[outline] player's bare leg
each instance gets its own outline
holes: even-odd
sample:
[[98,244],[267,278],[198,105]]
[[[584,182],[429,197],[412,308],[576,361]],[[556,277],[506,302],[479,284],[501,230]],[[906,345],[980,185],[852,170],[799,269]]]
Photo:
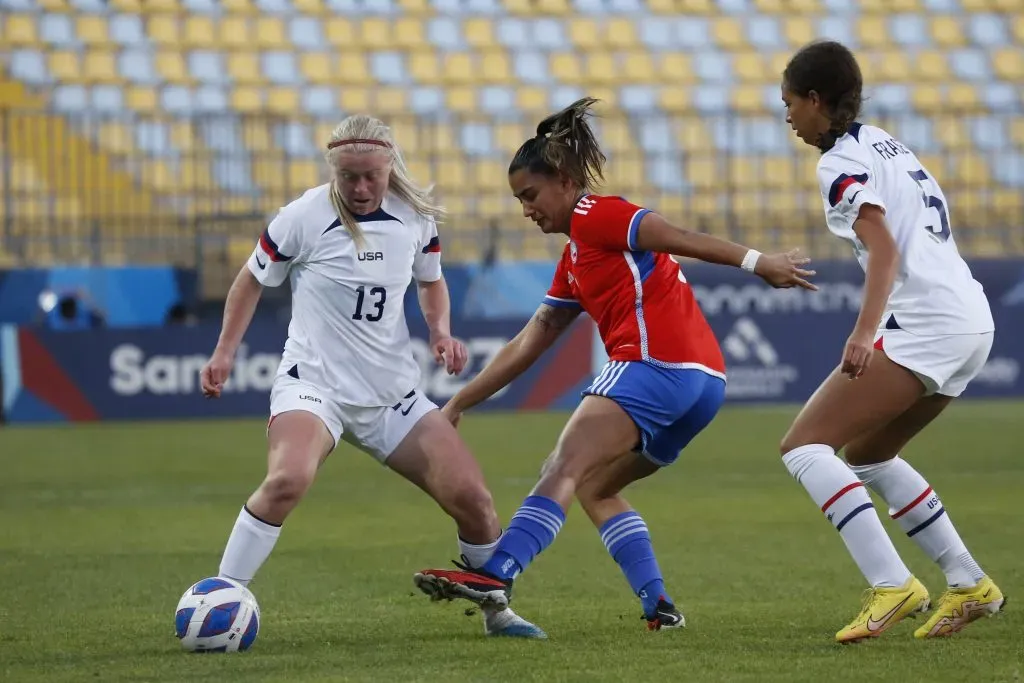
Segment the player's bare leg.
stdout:
[[219,574],[247,585],[271,552],[279,536],[282,524],[311,486],[318,468],[334,447],[334,439],[318,416],[306,411],[288,411],[275,416],[268,430],[268,472],[260,487],[251,495],[236,521],[222,557]]
[[645,522],[620,493],[629,484],[651,475],[662,468],[634,452],[625,452],[602,469],[593,471],[577,490],[577,499],[601,535],[602,540],[612,557],[619,565],[634,592],[640,597],[642,603],[647,602],[643,616],[650,630],[683,627],[686,620],[667,595]]
[[[439,411],[433,410],[422,417],[385,462],[389,467],[430,495],[457,523],[462,561],[471,569],[479,568],[491,557],[501,534],[501,529],[491,496],[478,463],[452,425]],[[532,638],[547,638],[542,630],[509,610],[484,607],[485,632],[489,635],[501,635]],[[444,597],[427,584],[422,584],[420,588],[438,600]]]
[[484,606],[492,606],[502,609],[507,606],[513,578],[553,541],[564,522],[566,512],[576,494],[577,487],[593,472],[635,446],[638,441],[638,431],[632,420],[616,403],[606,398],[588,395],[583,400],[563,430],[555,450],[545,464],[540,481],[513,517],[493,557],[478,572],[454,572],[432,568],[416,574],[415,580],[419,584],[429,582],[446,597],[460,597]]
[[906,461],[898,457],[899,452],[952,402],[952,397],[936,394],[921,398],[910,408],[888,424],[872,433],[856,439],[845,448],[844,454],[852,469],[864,483],[886,501],[890,514],[907,534],[945,573],[948,585],[930,619],[914,633],[921,638],[951,635],[976,619],[999,612],[1005,604],[1005,599],[1000,589],[986,576],[961,539],[937,494],[923,477]]
[[861,435],[877,431],[913,406],[924,393],[924,386],[915,375],[893,362],[880,350],[876,350],[866,371],[856,379],[851,380],[837,369],[828,377],[806,404],[783,439],[780,449],[787,469],[804,487],[839,532],[851,555],[872,588],[857,618],[836,634],[837,640],[845,642],[877,636],[907,616],[929,608],[929,597],[926,589],[907,569],[884,529],[867,492],[858,477],[836,455],[837,451]]

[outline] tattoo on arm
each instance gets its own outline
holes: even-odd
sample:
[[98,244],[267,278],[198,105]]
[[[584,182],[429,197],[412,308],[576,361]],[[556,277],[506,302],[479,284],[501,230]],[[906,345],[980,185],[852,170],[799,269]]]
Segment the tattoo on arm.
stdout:
[[546,304],[542,304],[533,316],[533,321],[537,324],[547,333],[559,334],[567,328],[580,315],[580,310],[576,308],[558,307],[554,307]]

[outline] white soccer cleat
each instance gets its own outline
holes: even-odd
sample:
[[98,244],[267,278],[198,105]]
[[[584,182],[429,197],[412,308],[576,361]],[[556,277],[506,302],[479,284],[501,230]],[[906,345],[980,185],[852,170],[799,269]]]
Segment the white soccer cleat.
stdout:
[[534,639],[547,639],[547,635],[543,630],[514,613],[510,607],[502,610],[491,609],[483,609],[484,616],[485,634],[489,636],[498,636]]

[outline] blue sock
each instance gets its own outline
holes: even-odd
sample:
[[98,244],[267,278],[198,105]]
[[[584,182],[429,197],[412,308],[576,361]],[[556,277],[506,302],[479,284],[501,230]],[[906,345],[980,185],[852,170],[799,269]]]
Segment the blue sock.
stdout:
[[526,568],[535,557],[553,542],[565,519],[565,513],[557,502],[547,497],[534,495],[526,498],[517,512],[513,515],[492,556],[483,567],[486,572],[504,579],[512,579]]
[[670,602],[671,598],[667,595],[659,566],[656,559],[648,530],[642,517],[633,510],[619,514],[606,521],[599,529],[601,538],[612,557],[619,565],[634,592],[640,597],[645,615],[653,614],[661,597]]

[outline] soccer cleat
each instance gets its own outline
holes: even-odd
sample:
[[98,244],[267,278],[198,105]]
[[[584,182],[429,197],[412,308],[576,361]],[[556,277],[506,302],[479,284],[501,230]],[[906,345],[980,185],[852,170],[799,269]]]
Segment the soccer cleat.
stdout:
[[685,626],[685,618],[673,604],[661,597],[653,615],[642,615],[642,619],[646,620],[648,630],[652,631],[664,629],[681,628]]
[[451,600],[458,598],[466,599],[486,609],[504,610],[508,606],[511,594],[512,580],[506,582],[477,570],[459,569],[460,570],[426,569],[414,575],[414,582],[419,589],[436,601],[444,599]]
[[880,587],[867,590],[861,611],[853,621],[836,633],[836,641],[843,643],[857,642],[864,639],[878,636],[905,618],[927,610],[930,604],[928,591],[919,580],[911,576],[904,585],[896,588]]
[[484,610],[485,635],[493,636],[513,637],[531,639],[547,639],[547,634],[540,628],[519,616],[510,607],[501,610],[490,608]]
[[914,636],[920,639],[949,636],[961,630],[970,623],[980,618],[998,613],[1005,606],[1006,600],[1002,592],[987,575],[975,586],[967,588],[950,588],[943,593],[934,612],[924,625],[915,631]]

